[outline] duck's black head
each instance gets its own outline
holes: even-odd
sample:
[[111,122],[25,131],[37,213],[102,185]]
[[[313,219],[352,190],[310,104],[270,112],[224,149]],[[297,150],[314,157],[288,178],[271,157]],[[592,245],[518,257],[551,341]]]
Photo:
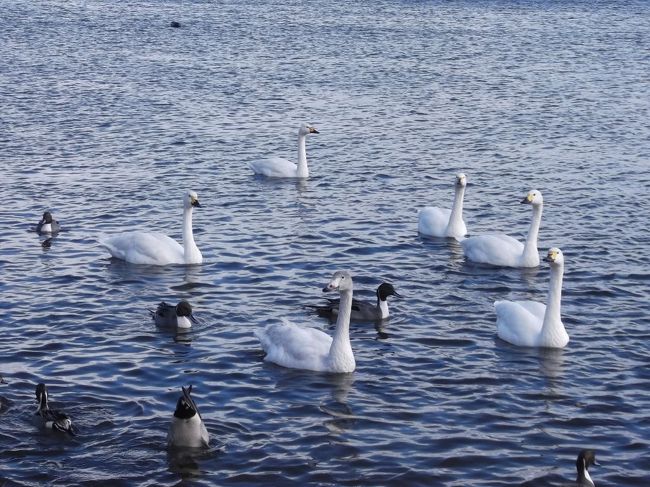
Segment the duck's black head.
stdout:
[[47,408],[47,388],[42,382],[36,386],[36,402],[39,403],[41,409],[43,409]]
[[392,284],[386,283],[382,283],[377,290],[377,294],[378,298],[382,301],[386,300],[388,296],[395,296],[399,297],[399,294],[395,290]]
[[176,309],[176,314],[177,316],[181,316],[190,317],[192,314],[192,308],[189,302],[182,300],[177,304]]
[[579,473],[582,469],[586,469],[593,465],[597,465],[595,454],[594,450],[582,450],[579,454],[577,459],[576,466]]
[[53,222],[53,218],[51,212],[47,211],[43,213],[42,222],[44,224],[50,224]]

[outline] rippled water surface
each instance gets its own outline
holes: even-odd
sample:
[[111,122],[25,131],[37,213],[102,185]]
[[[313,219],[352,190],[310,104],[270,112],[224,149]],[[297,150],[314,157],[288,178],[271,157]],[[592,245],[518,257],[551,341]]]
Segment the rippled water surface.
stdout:
[[[0,0],[2,15],[0,109],[0,324],[0,485],[174,485],[184,479],[200,485],[303,485],[552,486],[575,478],[575,457],[581,448],[594,448],[602,465],[591,470],[598,486],[650,486],[650,237],[648,93],[650,5],[643,1],[489,1],[265,2]],[[417,209],[427,205],[451,206],[454,176],[460,170],[469,176],[464,217],[472,234],[495,230],[523,237],[531,211],[517,202],[533,187],[544,193],[545,204],[539,248],[562,247],[566,261],[562,314],[571,342],[561,351],[517,349],[496,338],[494,299],[545,299],[550,269],[498,269],[465,263],[458,243],[417,236]],[[333,327],[304,307],[322,302],[321,289],[338,268],[353,272],[356,295],[371,298],[379,282],[391,281],[403,298],[392,300],[390,321],[352,325],[351,337],[358,370],[343,376],[283,369],[266,363],[253,331],[283,318],[332,331]],[[191,187],[204,205],[194,213],[195,238],[206,259],[202,266],[136,267],[111,259],[98,244],[99,237],[134,228],[158,229],[180,240],[180,197]],[[164,439],[182,385],[191,384],[212,438],[210,451],[168,455]],[[302,183],[254,178],[246,163],[272,154],[295,158],[297,126],[311,121],[321,131],[306,143],[312,178]],[[32,424],[35,383],[47,382],[54,405],[66,409],[80,430],[74,439],[48,434]],[[161,301],[190,300],[201,323],[179,336],[155,328],[147,311]],[[30,228],[50,208],[64,228],[47,249]]]

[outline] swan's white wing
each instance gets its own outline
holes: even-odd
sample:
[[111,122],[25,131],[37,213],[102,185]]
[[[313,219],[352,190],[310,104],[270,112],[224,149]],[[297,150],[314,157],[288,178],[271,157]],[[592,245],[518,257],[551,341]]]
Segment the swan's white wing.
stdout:
[[249,166],[254,173],[270,177],[297,177],[297,166],[295,163],[283,158],[276,157],[265,160],[257,161],[249,163]]
[[500,338],[508,342],[518,346],[526,346],[531,347],[536,346],[541,330],[546,307],[544,304],[532,301],[498,301],[494,303],[497,319],[497,333]]
[[285,367],[312,370],[325,370],[325,361],[328,356],[332,341],[330,336],[318,329],[306,327],[301,327],[287,321],[268,325],[262,330],[256,330],[255,334],[260,341],[266,354],[265,360],[272,362]]
[[471,261],[502,266],[516,267],[524,249],[524,245],[514,238],[504,234],[488,234],[468,238],[461,241],[462,248],[465,255]]
[[184,263],[184,251],[182,246],[177,242],[164,234],[143,232],[127,232],[106,239],[100,243],[110,252],[112,256],[135,264],[163,265],[170,264],[180,264]]
[[418,231],[423,234],[438,237],[445,237],[447,236],[446,232],[452,210],[436,207],[425,207],[418,213]]

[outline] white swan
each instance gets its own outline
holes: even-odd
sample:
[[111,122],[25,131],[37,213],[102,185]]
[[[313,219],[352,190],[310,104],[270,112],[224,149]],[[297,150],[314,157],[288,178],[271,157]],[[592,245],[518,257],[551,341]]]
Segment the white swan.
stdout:
[[197,194],[193,191],[188,191],[183,198],[184,209],[183,214],[183,246],[169,237],[160,233],[152,233],[139,231],[123,233],[106,239],[100,242],[110,253],[114,257],[135,264],[162,265],[175,264],[202,264],[202,255],[195,243],[192,228],[192,212],[194,207],[201,207]]
[[298,134],[298,165],[284,158],[275,157],[265,160],[249,163],[249,167],[253,170],[254,173],[268,177],[285,178],[309,178],[309,172],[306,155],[306,139],[307,135],[320,133],[314,127],[304,123],[299,129]]
[[547,305],[532,301],[498,301],[494,303],[497,319],[497,333],[500,338],[514,345],[526,347],[564,348],[570,340],[561,320],[560,306],[564,263],[563,254],[559,248],[551,248],[544,260],[550,262],[551,274],[547,301]]
[[356,365],[349,338],[349,329],[352,301],[353,285],[351,276],[348,272],[338,271],[334,275],[324,291],[338,290],[340,294],[340,309],[333,338],[320,330],[313,328],[297,326],[287,321],[281,324],[269,324],[262,330],[256,330],[255,334],[260,341],[266,355],[265,360],[275,363],[284,367],[334,373],[349,373],[355,370]]
[[530,190],[521,203],[532,204],[533,212],[532,219],[526,240],[524,245],[514,238],[504,234],[488,234],[468,238],[461,241],[464,254],[470,261],[508,267],[539,267],[539,256],[537,246],[538,235],[540,226],[543,206],[542,194],[536,190]]
[[467,183],[466,174],[460,173],[456,175],[454,203],[451,210],[437,207],[426,207],[421,210],[418,216],[418,229],[419,233],[430,236],[439,237],[452,237],[459,238],[464,237],[467,233],[467,229],[462,217],[463,203],[463,199]]

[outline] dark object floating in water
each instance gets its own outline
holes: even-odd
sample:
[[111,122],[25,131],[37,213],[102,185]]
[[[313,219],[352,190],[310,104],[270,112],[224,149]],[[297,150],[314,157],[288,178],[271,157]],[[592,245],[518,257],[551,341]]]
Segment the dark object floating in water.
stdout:
[[41,246],[44,248],[49,248],[51,247],[53,238],[51,237],[49,238],[48,238],[41,243]]
[[181,26],[181,24],[180,23],[176,21],[172,21],[170,24],[171,27],[174,28],[180,28]]
[[51,212],[45,211],[42,218],[38,223],[35,229],[36,232],[40,234],[55,234],[59,232],[61,228],[59,222],[53,219]]

